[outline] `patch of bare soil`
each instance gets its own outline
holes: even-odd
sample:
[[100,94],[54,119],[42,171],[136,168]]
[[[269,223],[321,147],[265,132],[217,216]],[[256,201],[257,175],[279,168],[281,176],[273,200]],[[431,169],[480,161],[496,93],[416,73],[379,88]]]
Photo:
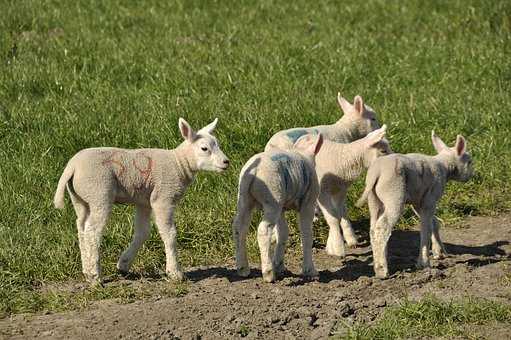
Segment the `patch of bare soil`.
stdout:
[[[389,251],[392,276],[386,280],[379,280],[373,277],[370,247],[352,249],[344,261],[326,255],[323,249],[317,249],[314,258],[321,277],[318,281],[307,282],[298,277],[300,254],[287,254],[291,274],[274,284],[263,284],[258,270],[253,270],[252,276],[246,280],[238,278],[232,266],[191,268],[186,272],[192,283],[187,294],[181,297],[145,300],[123,305],[112,301],[102,301],[85,310],[47,315],[17,315],[0,321],[0,336],[17,339],[26,338],[43,338],[62,339],[66,338],[193,339],[245,337],[250,338],[325,338],[355,322],[370,322],[376,319],[386,307],[406,298],[418,299],[430,293],[444,299],[463,297],[481,297],[510,304],[511,294],[511,214],[492,218],[473,217],[465,220],[460,228],[443,228],[441,233],[450,257],[433,263],[432,269],[417,271],[413,267],[418,253],[419,231],[395,231],[392,236]],[[367,231],[362,231],[362,237],[367,239]]]

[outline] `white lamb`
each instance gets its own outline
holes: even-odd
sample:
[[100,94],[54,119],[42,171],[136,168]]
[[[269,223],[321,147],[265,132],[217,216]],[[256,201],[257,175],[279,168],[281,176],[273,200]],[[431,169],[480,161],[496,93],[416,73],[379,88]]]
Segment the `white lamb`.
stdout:
[[[345,203],[348,187],[355,180],[369,167],[376,158],[392,152],[388,142],[385,138],[387,126],[383,125],[380,129],[373,131],[363,138],[350,143],[339,143],[325,140],[321,149],[315,158],[315,166],[320,186],[320,192],[318,200],[319,206],[329,227],[329,234],[326,246],[327,253],[331,255],[345,257],[344,239],[340,231],[339,225],[343,218],[347,221]],[[341,224],[343,233],[349,245],[357,242],[356,237],[352,229],[346,224]]]
[[445,145],[443,141],[432,132],[432,142],[438,154],[434,156],[419,154],[394,154],[377,159],[371,166],[368,171],[365,190],[357,205],[361,207],[367,199],[371,217],[370,235],[374,261],[374,270],[377,277],[382,278],[388,277],[387,253],[387,244],[394,226],[400,217],[406,203],[411,203],[421,218],[420,247],[417,265],[420,268],[430,267],[429,254],[432,240],[432,250],[434,258],[441,258],[446,254],[439,233],[439,224],[435,216],[436,206],[442,195],[447,181],[452,180],[467,182],[473,175],[472,159],[466,151],[466,142],[463,136],[458,135],[455,146],[451,148]]
[[166,256],[166,272],[170,278],[180,280],[184,277],[177,260],[176,229],[173,220],[175,207],[198,170],[225,171],[230,163],[220,148],[216,138],[211,134],[217,123],[217,119],[196,133],[184,119],[180,118],[178,127],[185,141],[173,150],[155,149],[141,149],[131,150],[115,148],[93,148],[80,151],[69,161],[60,179],[54,200],[55,207],[64,209],[64,195],[67,188],[77,215],[77,225],[83,272],[86,278],[93,283],[100,283],[100,269],[99,250],[102,233],[114,203],[133,203],[136,207],[133,241],[120,257],[116,267],[122,272],[128,272],[135,255],[150,234],[150,217],[152,211],[161,237],[164,243]]
[[265,151],[275,148],[286,150],[292,148],[295,142],[302,136],[308,133],[322,133],[324,140],[328,140],[343,143],[348,143],[364,137],[369,133],[380,127],[376,118],[376,114],[370,106],[365,105],[361,96],[355,96],[353,105],[350,103],[338,93],[337,102],[344,114],[338,121],[333,124],[316,126],[307,128],[294,128],[280,131],[273,135],[266,144]]
[[[349,143],[364,137],[371,132],[380,127],[373,109],[364,104],[362,97],[356,96],[352,105],[338,93],[337,102],[344,114],[336,123],[329,125],[324,125],[307,128],[295,128],[281,131],[272,136],[266,145],[265,150],[270,150],[275,148],[286,149],[291,149],[298,138],[307,133],[316,134],[320,132],[323,136],[325,140],[341,143]],[[337,204],[339,204],[340,224],[348,246],[355,247],[358,242],[350,222],[347,217],[346,197],[349,181],[345,181],[342,188],[339,189],[339,193],[337,199]],[[340,254],[340,246],[332,254]],[[336,162],[335,166],[342,165],[342,163]],[[316,210],[317,215],[320,212]]]
[[[275,282],[277,274],[285,270],[284,261],[285,246],[288,238],[288,228],[284,214],[285,210],[292,209],[299,212],[299,224],[301,232],[303,255],[303,275],[307,277],[314,277],[318,275],[312,260],[312,223],[315,205],[319,191],[319,186],[314,166],[314,157],[320,149],[323,141],[322,134],[315,136],[308,134],[295,141],[295,146],[292,151],[272,150],[257,154],[249,159],[240,172],[237,212],[233,222],[233,236],[236,249],[236,262],[239,275],[245,277],[249,275],[250,271],[247,256],[246,239],[251,219],[252,211],[256,207],[263,210],[263,218],[258,228],[258,241],[261,258],[261,269],[264,282]],[[273,261],[270,253],[272,231],[275,226],[279,230]]]

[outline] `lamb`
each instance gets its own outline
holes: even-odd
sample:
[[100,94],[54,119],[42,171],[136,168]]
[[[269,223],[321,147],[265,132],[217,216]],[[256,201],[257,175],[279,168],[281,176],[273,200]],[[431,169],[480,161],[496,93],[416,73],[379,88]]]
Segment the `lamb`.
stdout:
[[99,249],[102,233],[114,203],[130,203],[136,206],[134,233],[130,246],[122,253],[117,264],[118,270],[122,273],[128,272],[136,254],[150,233],[150,217],[152,211],[160,235],[164,243],[166,256],[166,273],[172,279],[180,280],[184,277],[177,260],[176,229],[173,221],[174,209],[199,170],[223,172],[229,167],[229,161],[220,148],[216,138],[211,134],[217,125],[218,119],[196,132],[192,128],[184,119],[180,118],[178,126],[184,141],[174,150],[156,149],[138,149],[132,150],[106,147],[85,149],[79,152],[70,159],[61,176],[54,199],[55,206],[60,209],[64,208],[64,197],[66,186],[77,216],[76,220],[83,272],[87,280],[94,284],[101,282]]
[[[276,148],[279,148],[284,150],[292,148],[293,144],[298,138],[307,133],[311,133],[316,134],[320,132],[324,137],[325,140],[341,143],[349,143],[364,137],[369,133],[379,128],[379,124],[376,118],[376,114],[370,106],[365,105],[361,96],[355,96],[353,105],[350,103],[338,93],[337,100],[339,106],[344,114],[336,123],[329,125],[325,125],[308,128],[295,128],[281,131],[272,136],[265,147],[266,151]],[[348,185],[340,191],[338,199],[341,225],[348,247],[356,247],[358,242],[350,222],[347,218],[346,198]],[[316,207],[316,215],[320,214]]]
[[419,256],[417,262],[417,268],[426,268],[430,266],[429,255],[432,241],[432,251],[434,258],[441,259],[446,253],[439,235],[439,224],[435,216],[436,206],[442,195],[447,181],[452,180],[463,182],[468,181],[473,175],[472,159],[466,151],[466,142],[463,136],[457,135],[455,146],[450,149],[432,130],[432,143],[438,154],[434,156],[419,154],[394,154],[379,158],[371,166],[368,171],[365,190],[357,203],[358,207],[368,201],[370,213],[370,235],[376,278],[388,278],[387,249],[387,244],[394,226],[402,214],[405,203],[410,203],[420,216],[421,224]]
[[355,96],[353,105],[350,103],[338,93],[337,100],[339,106],[344,114],[335,124],[317,126],[306,128],[294,128],[280,131],[273,135],[267,143],[265,151],[276,148],[287,150],[293,147],[294,143],[302,136],[308,133],[316,134],[321,133],[324,139],[342,143],[348,143],[364,137],[369,133],[379,128],[379,124],[376,118],[376,114],[370,106],[365,105],[361,96]]
[[325,140],[321,149],[316,158],[316,170],[320,186],[320,192],[318,200],[319,206],[329,227],[329,234],[326,246],[326,252],[331,255],[345,257],[344,241],[339,228],[340,223],[344,236],[347,240],[348,245],[358,242],[350,226],[342,220],[347,221],[345,205],[348,188],[352,182],[358,178],[363,171],[369,167],[376,158],[392,152],[388,142],[385,138],[387,126],[383,125],[380,129],[373,131],[363,138],[347,144],[334,142]]
[[[257,207],[263,210],[263,218],[258,227],[258,241],[261,258],[261,268],[263,280],[267,282],[274,282],[277,275],[285,271],[284,258],[285,247],[288,237],[288,228],[284,214],[285,210],[292,209],[299,212],[299,225],[301,233],[303,254],[303,269],[302,274],[307,277],[314,277],[318,275],[312,260],[312,223],[315,205],[319,191],[319,186],[314,168],[314,157],[320,149],[324,139],[320,133],[316,136],[307,134],[296,140],[293,151],[271,150],[257,154],[250,158],[241,171],[240,175],[237,208],[237,213],[233,221],[233,235],[236,252],[236,262],[238,274],[244,278],[250,274],[246,248],[246,239],[253,209]],[[270,252],[272,230],[275,226],[278,231],[274,256],[272,260]]]

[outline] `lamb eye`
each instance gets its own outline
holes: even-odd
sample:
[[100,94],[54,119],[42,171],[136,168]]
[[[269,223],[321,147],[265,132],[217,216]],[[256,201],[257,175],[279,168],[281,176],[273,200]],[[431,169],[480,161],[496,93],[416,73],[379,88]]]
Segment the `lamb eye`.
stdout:
[[200,150],[204,151],[208,151],[208,148],[204,146],[200,148],[202,149]]

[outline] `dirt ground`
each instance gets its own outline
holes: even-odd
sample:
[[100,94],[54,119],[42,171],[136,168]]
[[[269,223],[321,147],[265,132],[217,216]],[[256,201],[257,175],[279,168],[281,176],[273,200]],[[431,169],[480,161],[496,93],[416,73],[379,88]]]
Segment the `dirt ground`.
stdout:
[[[432,263],[432,269],[416,271],[413,266],[418,253],[419,231],[394,231],[389,250],[392,277],[386,280],[379,280],[373,277],[370,247],[351,249],[345,261],[327,256],[322,249],[316,249],[314,259],[320,274],[319,281],[306,282],[299,277],[299,254],[287,254],[290,275],[274,284],[263,284],[258,270],[254,268],[250,279],[241,279],[236,276],[233,266],[188,268],[187,275],[191,282],[187,295],[173,298],[153,298],[128,304],[120,304],[114,301],[101,301],[84,310],[46,315],[16,315],[0,321],[0,337],[17,339],[26,338],[53,339],[84,338],[121,339],[199,339],[240,337],[255,338],[322,338],[342,333],[347,326],[355,322],[370,322],[376,319],[385,308],[405,298],[418,299],[430,293],[444,299],[469,296],[487,298],[506,303],[511,303],[511,214],[491,218],[472,217],[465,220],[457,227],[446,227],[440,231],[450,257]],[[142,284],[138,280],[133,280],[127,284]],[[361,236],[367,240],[367,231],[362,231]]]

